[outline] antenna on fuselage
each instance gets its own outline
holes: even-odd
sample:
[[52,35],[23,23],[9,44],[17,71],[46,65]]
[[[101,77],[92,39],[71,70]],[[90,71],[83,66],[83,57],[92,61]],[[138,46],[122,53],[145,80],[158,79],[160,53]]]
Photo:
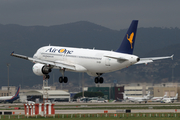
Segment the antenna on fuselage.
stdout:
[[51,46],[51,44],[48,45]]

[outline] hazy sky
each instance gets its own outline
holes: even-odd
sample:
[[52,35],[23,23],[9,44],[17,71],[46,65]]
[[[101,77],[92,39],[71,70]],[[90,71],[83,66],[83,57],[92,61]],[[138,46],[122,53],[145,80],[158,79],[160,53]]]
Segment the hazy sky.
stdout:
[[56,25],[80,21],[87,21],[113,29],[117,30],[121,29],[128,28],[131,21],[135,19],[139,20],[139,27],[176,27],[180,28],[180,0],[0,0],[0,24],[16,24],[29,26],[36,25],[41,25],[45,26]]

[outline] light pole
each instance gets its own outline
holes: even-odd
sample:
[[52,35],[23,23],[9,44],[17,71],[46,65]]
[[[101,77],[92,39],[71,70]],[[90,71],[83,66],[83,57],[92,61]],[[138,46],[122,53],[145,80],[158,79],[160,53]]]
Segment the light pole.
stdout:
[[9,96],[9,68],[10,64],[8,62],[7,66],[8,74],[8,95],[6,96]]
[[84,99],[84,71],[82,74],[82,96]]
[[174,83],[174,69],[178,64],[179,63],[174,63],[172,66],[172,83]]

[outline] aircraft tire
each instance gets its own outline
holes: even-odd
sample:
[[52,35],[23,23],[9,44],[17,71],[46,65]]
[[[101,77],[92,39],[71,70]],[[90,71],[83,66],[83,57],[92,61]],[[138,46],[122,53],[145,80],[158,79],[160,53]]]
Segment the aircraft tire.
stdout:
[[104,78],[100,77],[99,82],[102,84],[104,80],[102,79]]
[[59,81],[61,84],[64,80],[63,79],[63,77],[59,77]]
[[68,78],[66,77],[64,77],[64,83],[67,83],[68,82]]
[[94,82],[97,84],[99,82],[98,77],[95,77]]

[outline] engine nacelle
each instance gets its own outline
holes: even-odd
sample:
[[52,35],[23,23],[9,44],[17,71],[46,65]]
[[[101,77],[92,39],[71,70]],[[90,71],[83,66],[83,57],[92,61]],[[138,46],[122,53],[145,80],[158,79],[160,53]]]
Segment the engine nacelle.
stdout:
[[43,64],[37,63],[33,65],[33,70],[34,74],[39,75],[37,76],[42,76],[49,73],[50,71],[51,73],[51,69]]

